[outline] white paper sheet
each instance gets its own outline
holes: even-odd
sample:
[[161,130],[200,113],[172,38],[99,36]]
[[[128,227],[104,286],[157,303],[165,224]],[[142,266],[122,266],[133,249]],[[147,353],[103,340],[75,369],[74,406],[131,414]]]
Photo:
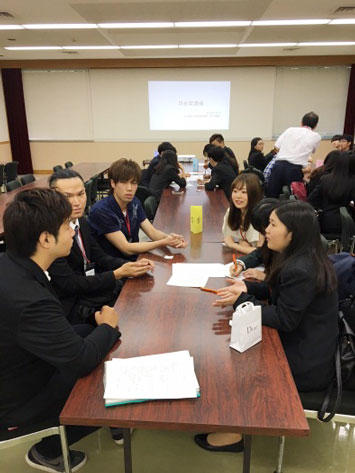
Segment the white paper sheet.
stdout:
[[104,398],[111,403],[139,400],[168,399],[193,398],[197,397],[199,392],[199,385],[194,370],[194,366],[193,359],[187,350],[177,352],[124,359],[117,358],[105,363],[105,389]]

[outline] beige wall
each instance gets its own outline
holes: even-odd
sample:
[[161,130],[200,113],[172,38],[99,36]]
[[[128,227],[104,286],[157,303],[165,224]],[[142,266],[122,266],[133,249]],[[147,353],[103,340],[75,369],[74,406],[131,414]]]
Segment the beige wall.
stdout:
[[[31,150],[34,172],[38,172],[51,170],[54,165],[63,164],[67,161],[71,161],[75,163],[84,162],[110,162],[123,157],[134,159],[141,165],[144,159],[151,159],[157,147],[158,143],[146,142],[31,142]],[[179,154],[194,154],[200,159],[202,159],[202,152],[205,142],[174,142]],[[238,142],[227,142],[226,144],[231,147],[236,154],[240,163],[247,158],[251,143],[244,141]],[[326,140],[321,142],[320,146],[315,154],[315,160],[324,158],[331,149],[330,141]],[[264,151],[266,153],[273,147],[274,141],[266,141]],[[0,158],[2,155],[2,147],[0,144]],[[9,145],[6,146],[10,149]]]
[[3,142],[0,142],[0,162],[5,162],[12,161],[11,149],[10,145],[11,144],[7,141]]

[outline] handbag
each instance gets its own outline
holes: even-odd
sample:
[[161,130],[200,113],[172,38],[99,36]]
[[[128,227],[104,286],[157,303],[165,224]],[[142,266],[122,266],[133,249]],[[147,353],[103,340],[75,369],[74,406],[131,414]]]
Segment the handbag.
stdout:
[[261,306],[256,306],[256,305],[249,301],[239,305],[236,309],[230,322],[232,328],[231,335],[230,347],[240,352],[244,352],[249,348],[260,342],[262,339]]
[[[321,407],[317,414],[318,419],[324,422],[329,422],[338,410],[341,403],[343,387],[350,391],[355,390],[355,335],[345,319],[344,315],[340,310],[339,315],[339,336],[335,354],[335,376],[327,390]],[[330,413],[325,417],[326,412]]]

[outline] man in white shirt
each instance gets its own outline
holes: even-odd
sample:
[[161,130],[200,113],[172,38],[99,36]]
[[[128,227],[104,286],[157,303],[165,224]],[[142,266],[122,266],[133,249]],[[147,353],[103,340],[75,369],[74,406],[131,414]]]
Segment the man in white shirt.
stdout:
[[319,117],[313,111],[303,115],[301,127],[291,127],[284,131],[276,141],[275,146],[278,150],[276,161],[272,169],[270,177],[267,184],[266,195],[269,197],[278,197],[284,185],[289,185],[295,181],[303,181],[303,175],[302,169],[308,165],[312,160],[311,156],[315,151],[321,140],[321,136],[314,131],[318,123]]

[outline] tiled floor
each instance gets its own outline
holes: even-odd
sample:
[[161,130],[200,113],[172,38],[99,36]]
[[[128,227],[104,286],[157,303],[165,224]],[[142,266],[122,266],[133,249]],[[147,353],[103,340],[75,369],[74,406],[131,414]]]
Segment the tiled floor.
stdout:
[[[193,441],[193,434],[184,432],[135,430],[132,437],[133,473],[237,473],[242,471],[242,455],[230,453],[211,453],[198,448]],[[355,437],[354,428],[344,424],[321,424],[316,421],[310,420],[311,437],[299,439],[287,439],[286,443],[283,473],[355,473]],[[101,430],[80,441],[75,447],[86,452],[90,458],[81,471],[85,473],[123,473],[123,448],[114,444],[107,429]],[[276,465],[278,444],[277,438],[256,437],[253,444],[252,459],[252,473],[273,473]],[[9,449],[0,452],[0,473],[28,473],[36,471],[25,464],[24,457],[29,445],[23,445]]]

